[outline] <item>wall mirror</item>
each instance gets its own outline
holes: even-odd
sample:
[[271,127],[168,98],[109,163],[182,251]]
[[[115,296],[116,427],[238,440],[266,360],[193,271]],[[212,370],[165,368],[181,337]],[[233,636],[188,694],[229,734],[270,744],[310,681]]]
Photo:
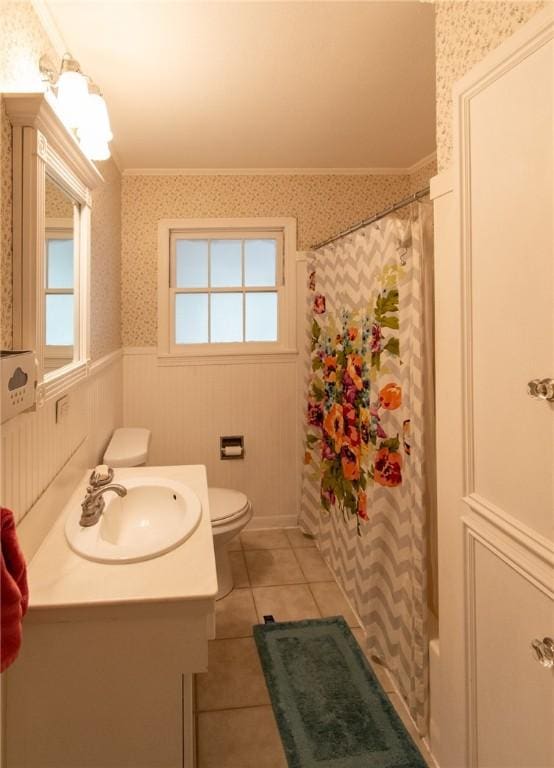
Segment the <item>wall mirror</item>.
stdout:
[[80,216],[80,206],[51,178],[47,170],[45,182],[44,267],[43,284],[44,292],[43,361],[45,377],[52,372],[72,363],[74,359],[79,357],[75,342],[78,337],[78,316],[75,298],[75,279],[79,270],[78,231]]
[[89,268],[91,192],[103,179],[94,165],[86,158],[75,139],[60,120],[47,94],[6,94],[3,99],[12,127],[13,149],[13,348],[34,350],[38,363],[37,404],[56,396],[87,375],[89,362]]

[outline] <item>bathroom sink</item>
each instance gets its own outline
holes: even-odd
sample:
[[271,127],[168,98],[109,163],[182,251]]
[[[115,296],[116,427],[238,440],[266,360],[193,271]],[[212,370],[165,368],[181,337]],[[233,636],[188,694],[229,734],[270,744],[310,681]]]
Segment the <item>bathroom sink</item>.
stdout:
[[98,522],[90,527],[82,527],[79,522],[81,515],[80,505],[71,510],[65,525],[65,534],[70,547],[78,554],[87,559],[105,563],[125,563],[141,561],[159,556],[177,547],[193,533],[200,521],[201,507],[198,497],[187,485],[167,478],[142,477],[122,482],[128,493],[122,499],[109,490],[104,494],[105,508]]

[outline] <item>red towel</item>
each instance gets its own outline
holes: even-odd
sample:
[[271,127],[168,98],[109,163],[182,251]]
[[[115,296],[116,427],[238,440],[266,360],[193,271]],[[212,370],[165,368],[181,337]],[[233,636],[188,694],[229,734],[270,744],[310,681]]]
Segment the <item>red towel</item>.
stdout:
[[0,566],[1,588],[1,668],[2,672],[15,661],[21,644],[22,626],[21,621],[27,610],[29,596],[25,561],[17,540],[15,523],[13,514],[9,509],[1,508],[0,522],[1,528],[1,557]]

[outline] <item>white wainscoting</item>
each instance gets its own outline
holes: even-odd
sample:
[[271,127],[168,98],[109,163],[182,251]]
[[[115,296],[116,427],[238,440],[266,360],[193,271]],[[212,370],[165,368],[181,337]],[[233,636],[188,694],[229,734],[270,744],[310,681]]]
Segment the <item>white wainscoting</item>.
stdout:
[[[294,355],[236,363],[220,362],[211,364],[159,366],[155,348],[125,348],[124,353],[124,425],[146,427],[152,431],[149,461],[150,465],[206,464],[209,485],[241,490],[251,499],[254,511],[250,527],[274,527],[295,525],[297,520],[299,454],[297,361]],[[224,435],[244,435],[245,458],[241,460],[221,460],[219,454],[219,438]]]
[[[89,376],[68,391],[69,409],[64,419],[56,424],[56,400],[48,400],[43,407],[31,412],[24,413],[2,425],[1,450],[1,493],[2,505],[12,509],[19,524],[22,520],[78,453],[83,466],[93,466],[101,456],[113,429],[121,423],[122,413],[122,370],[121,351],[117,350],[91,365]],[[25,529],[33,522],[25,520]]]

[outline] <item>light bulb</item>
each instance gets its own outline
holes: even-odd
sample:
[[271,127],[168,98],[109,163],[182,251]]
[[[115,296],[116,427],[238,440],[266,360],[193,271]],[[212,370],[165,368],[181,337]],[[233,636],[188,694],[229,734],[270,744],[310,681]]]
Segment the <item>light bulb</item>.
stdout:
[[74,71],[64,71],[60,76],[58,82],[58,96],[57,94],[58,107],[63,120],[70,129],[75,129],[81,124],[88,99],[89,98],[87,80],[81,73]]

